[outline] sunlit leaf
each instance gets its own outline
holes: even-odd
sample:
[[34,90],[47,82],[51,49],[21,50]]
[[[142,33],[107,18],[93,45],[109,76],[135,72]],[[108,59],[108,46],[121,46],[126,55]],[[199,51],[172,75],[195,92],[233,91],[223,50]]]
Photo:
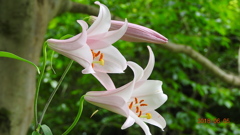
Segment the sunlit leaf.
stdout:
[[40,74],[40,70],[39,69],[34,63],[30,61],[20,57],[12,53],[3,51],[0,51],[0,57],[5,57],[15,59],[26,62],[32,65],[36,68],[38,73]]
[[50,128],[46,125],[44,124],[45,125],[41,125],[41,128],[44,134],[45,135],[53,135]]

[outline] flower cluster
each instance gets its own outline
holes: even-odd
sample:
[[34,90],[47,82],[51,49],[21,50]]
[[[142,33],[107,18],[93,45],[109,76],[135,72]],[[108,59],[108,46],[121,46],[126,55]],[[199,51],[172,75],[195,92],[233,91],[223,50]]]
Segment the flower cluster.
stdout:
[[[136,123],[143,129],[146,135],[150,135],[151,134],[148,127],[144,122],[157,126],[163,130],[166,125],[164,118],[157,112],[154,110],[161,106],[167,99],[167,95],[164,94],[162,90],[162,82],[158,80],[147,80],[152,72],[155,62],[154,54],[149,46],[147,47],[149,51],[149,61],[145,69],[142,68],[134,62],[126,60],[124,56],[120,53],[116,47],[112,46],[113,43],[120,39],[133,42],[145,42],[161,44],[167,42],[167,38],[163,36],[155,31],[145,27],[127,22],[127,19],[124,22],[111,20],[111,16],[110,12],[106,6],[97,1],[94,3],[100,6],[100,10],[97,17],[89,17],[92,23],[89,28],[88,25],[85,21],[81,20],[76,21],[82,26],[82,32],[66,40],[48,39],[47,42],[50,48],[59,53],[77,62],[84,67],[82,74],[91,74],[96,77],[99,81],[106,89],[105,91],[90,91],[86,93],[85,100],[99,107],[101,107],[126,117],[127,119],[121,129],[125,129]],[[116,88],[108,73],[124,73],[124,71],[127,67],[131,68],[134,74],[133,80],[120,88]]]

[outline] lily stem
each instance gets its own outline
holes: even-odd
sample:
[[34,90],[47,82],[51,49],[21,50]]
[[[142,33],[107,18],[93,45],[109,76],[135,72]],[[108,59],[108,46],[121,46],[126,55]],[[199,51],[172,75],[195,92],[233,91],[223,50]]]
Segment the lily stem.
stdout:
[[72,65],[72,63],[75,61],[71,60],[64,72],[59,81],[56,87],[52,93],[51,94],[46,104],[45,105],[44,109],[39,121],[39,125],[41,125],[43,119],[47,109],[48,109],[49,105],[51,102],[54,96],[62,82],[66,75]]
[[42,81],[46,66],[47,55],[46,51],[47,45],[46,42],[43,46],[43,56],[44,58],[43,63],[43,67],[41,73],[40,71],[40,76],[38,80],[35,94],[34,99],[34,116],[35,130],[37,130],[38,126],[37,111],[37,103],[39,94],[40,86]]

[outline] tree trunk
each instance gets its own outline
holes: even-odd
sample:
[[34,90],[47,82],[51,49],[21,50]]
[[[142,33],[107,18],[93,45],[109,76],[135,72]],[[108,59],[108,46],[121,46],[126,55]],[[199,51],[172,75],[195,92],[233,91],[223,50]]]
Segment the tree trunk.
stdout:
[[[48,17],[43,12],[47,12],[42,9],[43,0],[0,0],[0,50],[10,52],[29,60],[37,64],[39,60],[42,45],[48,22]],[[36,70],[33,66],[24,62],[7,58],[0,58],[0,125],[0,135],[25,135],[32,121],[33,115],[33,104],[34,96],[35,92]]]
[[[33,62],[36,64],[39,62],[42,46],[48,23],[54,16],[58,15],[67,11],[71,8],[72,4],[71,0],[0,0],[0,50],[10,52]],[[33,115],[33,106],[35,90],[36,80],[36,69],[31,65],[27,63],[20,61],[7,58],[0,58],[0,129],[0,135],[25,135],[32,121]]]

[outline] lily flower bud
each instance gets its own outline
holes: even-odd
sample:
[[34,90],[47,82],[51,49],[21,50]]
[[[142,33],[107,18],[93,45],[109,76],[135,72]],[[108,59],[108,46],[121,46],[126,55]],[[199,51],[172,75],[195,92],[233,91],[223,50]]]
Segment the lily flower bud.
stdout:
[[[149,28],[139,25],[131,23],[128,23],[128,27],[126,32],[122,37],[121,39],[126,41],[133,42],[143,42],[159,44],[163,44],[168,42],[168,39],[162,35],[155,31]],[[111,20],[111,23],[110,30],[114,30],[118,29],[122,26],[124,25],[124,21],[121,21]],[[96,17],[92,16],[88,19],[89,24],[90,23],[93,23],[96,19]]]

